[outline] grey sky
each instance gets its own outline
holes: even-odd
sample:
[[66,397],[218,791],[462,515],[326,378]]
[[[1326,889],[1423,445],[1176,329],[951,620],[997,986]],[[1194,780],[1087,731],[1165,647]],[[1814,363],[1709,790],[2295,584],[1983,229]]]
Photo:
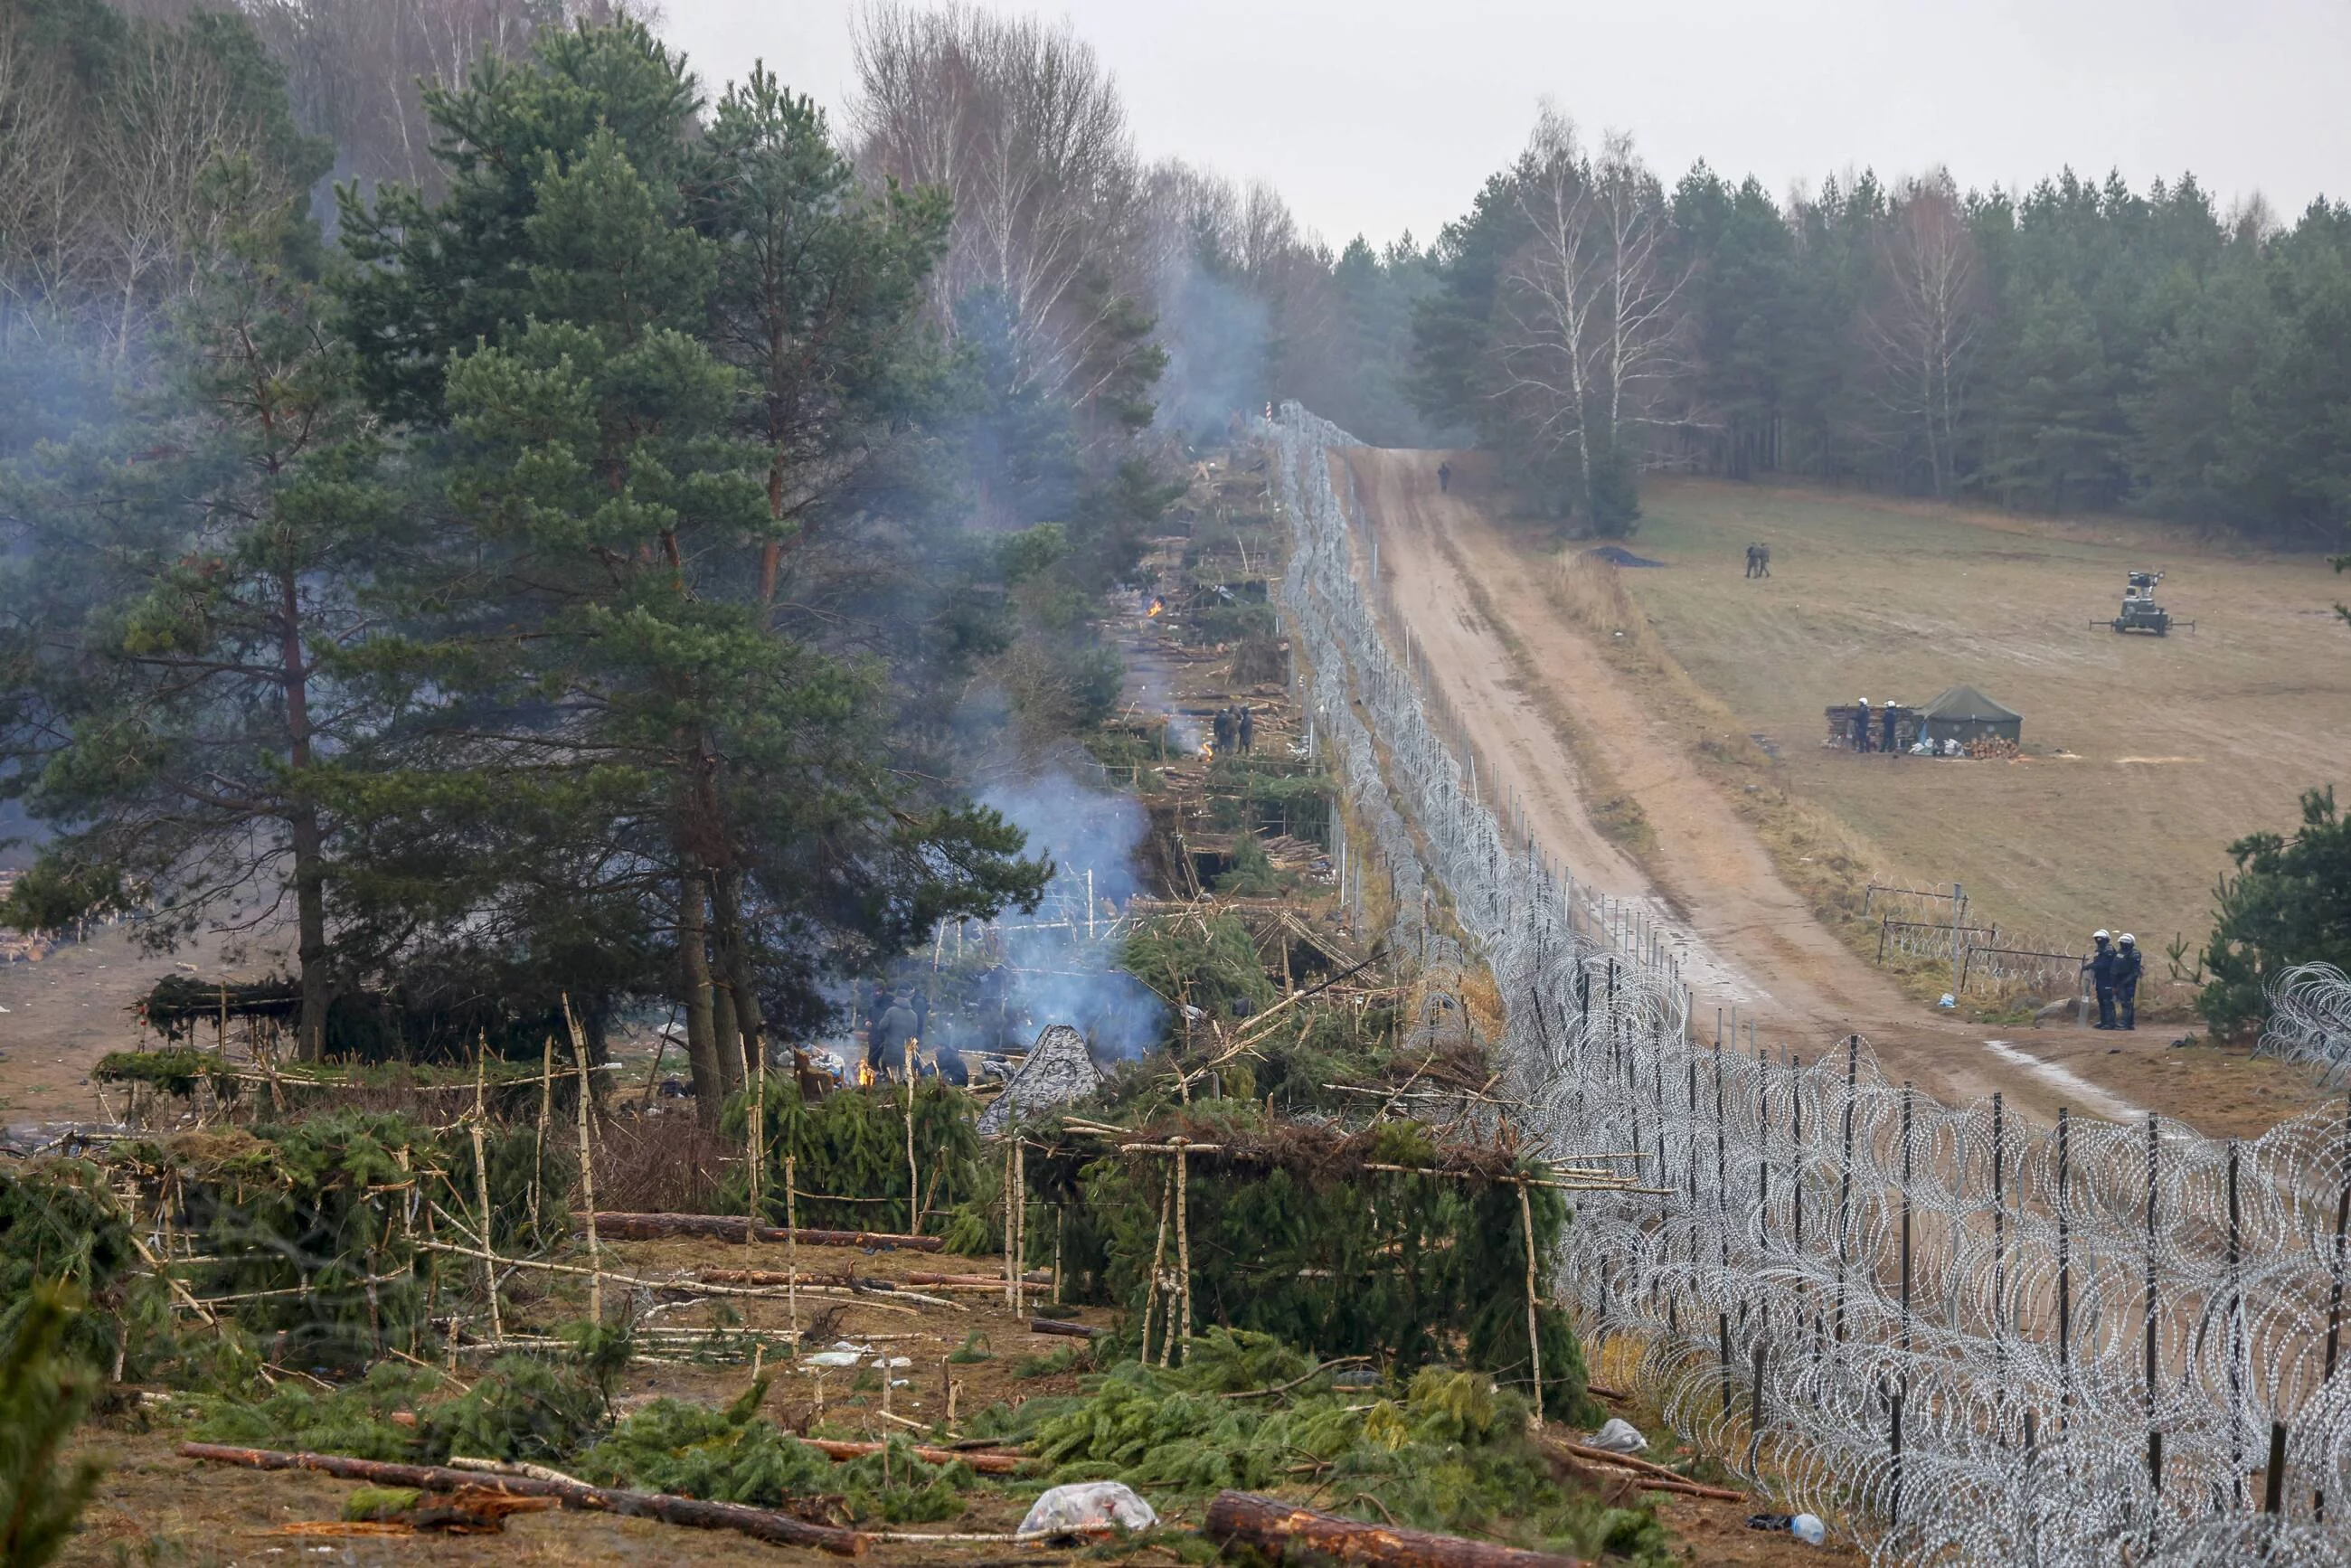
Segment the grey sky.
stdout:
[[[1962,184],[2022,185],[2067,164],[2096,177],[2117,166],[2136,187],[2189,168],[2223,203],[2258,189],[2288,219],[2317,193],[2351,199],[2351,0],[1697,0],[1651,5],[1440,0],[1088,0],[1030,6],[988,0],[989,8],[1068,17],[1118,76],[1144,156],[1177,155],[1235,177],[1273,182],[1305,224],[1335,244],[1360,231],[1383,243],[1406,228],[1426,240],[1519,148],[1545,94],[1591,132],[1625,128],[1668,180],[1701,157],[1725,174],[1757,173],[1773,191],[1865,164],[1893,175],[1946,162]],[[848,4],[833,0],[666,0],[667,32],[715,86],[764,56],[785,80],[837,110],[852,82]]]

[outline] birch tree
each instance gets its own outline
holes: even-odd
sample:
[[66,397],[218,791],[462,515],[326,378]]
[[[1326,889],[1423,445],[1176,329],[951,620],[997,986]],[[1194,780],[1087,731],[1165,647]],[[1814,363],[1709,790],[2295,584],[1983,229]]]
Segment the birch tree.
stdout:
[[1864,329],[1877,363],[1879,397],[1896,418],[1904,439],[1918,442],[1934,496],[1949,497],[1959,482],[1959,445],[1970,382],[1985,319],[1976,252],[1959,193],[1947,172],[1938,172],[1902,186],[1880,249],[1881,292],[1877,303],[1864,314]]

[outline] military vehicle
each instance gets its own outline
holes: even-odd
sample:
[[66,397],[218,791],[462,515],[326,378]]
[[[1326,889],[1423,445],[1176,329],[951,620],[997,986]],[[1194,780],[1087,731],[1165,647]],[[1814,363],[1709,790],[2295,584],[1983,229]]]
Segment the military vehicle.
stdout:
[[2160,571],[2129,571],[2118,614],[2106,623],[2116,633],[2143,632],[2164,637],[2175,623],[2193,629],[2193,622],[2175,622],[2156,600],[2156,590],[2165,575]]

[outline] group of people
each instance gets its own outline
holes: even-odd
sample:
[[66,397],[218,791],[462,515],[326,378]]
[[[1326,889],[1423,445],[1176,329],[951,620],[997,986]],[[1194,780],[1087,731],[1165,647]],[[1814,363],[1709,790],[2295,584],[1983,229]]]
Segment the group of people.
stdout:
[[2099,1011],[2098,1030],[2135,1030],[2135,992],[2143,971],[2143,961],[2133,935],[2126,932],[2120,936],[2118,946],[2111,944],[2108,931],[2100,928],[2094,935],[2094,951],[2081,967],[2091,978]]
[[[866,1038],[865,1064],[872,1080],[884,1080],[903,1076],[906,1071],[909,1047],[915,1048],[915,1071],[922,1071],[921,1043],[929,1013],[928,997],[919,988],[876,994],[870,1009]],[[933,1071],[950,1082],[964,1086],[968,1081],[968,1070],[961,1052],[950,1042],[941,1042],[933,1054]]]
[[1874,751],[1898,754],[1900,749],[1897,729],[1899,706],[1889,699],[1874,714],[1866,696],[1857,698],[1851,727],[1852,747],[1857,752],[1867,753]]
[[1746,546],[1746,577],[1750,579],[1770,577],[1770,546],[1757,541]]
[[1236,749],[1245,755],[1253,751],[1255,723],[1252,709],[1246,705],[1232,705],[1217,711],[1212,719],[1215,749],[1219,756],[1228,754]]

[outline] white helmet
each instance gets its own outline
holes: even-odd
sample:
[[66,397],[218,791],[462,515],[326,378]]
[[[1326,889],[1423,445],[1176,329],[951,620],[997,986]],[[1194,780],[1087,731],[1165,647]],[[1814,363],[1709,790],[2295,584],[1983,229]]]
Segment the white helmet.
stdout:
[[2103,941],[2108,939],[2109,932],[2102,927],[2094,933],[2094,940]]
[[2135,937],[2132,934],[2126,932],[2119,938],[2120,945],[2129,946],[2135,945]]

